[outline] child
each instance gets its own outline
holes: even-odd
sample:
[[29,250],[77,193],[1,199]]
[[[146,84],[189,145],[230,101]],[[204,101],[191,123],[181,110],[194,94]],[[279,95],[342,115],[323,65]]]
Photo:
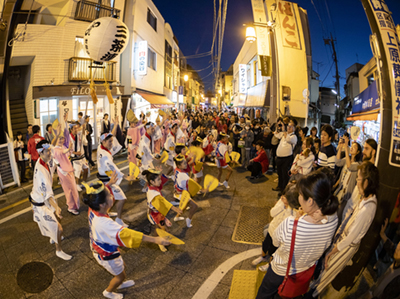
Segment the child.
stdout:
[[199,184],[201,184],[201,182],[203,175],[203,166],[198,172],[195,168],[197,162],[198,163],[203,162],[205,154],[202,148],[202,144],[203,140],[199,137],[197,139],[192,142],[192,147],[196,148],[195,151],[200,153],[198,154],[196,154],[194,158],[194,162],[192,166],[192,171],[194,178],[195,181]]
[[115,290],[130,287],[134,285],[134,280],[123,281],[126,279],[125,266],[118,248],[120,246],[124,246],[130,248],[135,248],[139,247],[142,241],[159,244],[165,246],[170,244],[170,242],[160,237],[152,237],[136,231],[126,228],[112,220],[107,214],[114,203],[114,198],[111,185],[117,181],[117,174],[114,172],[109,182],[106,186],[100,181],[90,186],[84,183],[86,191],[83,196],[83,202],[89,206],[88,215],[90,231],[90,244],[93,255],[97,262],[115,277],[110,282],[108,286],[103,292],[103,297],[114,299],[122,299],[124,295],[114,292]]
[[[142,173],[146,178],[148,184],[147,199],[147,203],[148,207],[147,216],[151,224],[156,225],[162,230],[166,230],[165,226],[171,227],[171,222],[160,212],[153,206],[157,204],[153,202],[159,196],[163,197],[161,191],[164,184],[169,180],[165,175],[161,175],[161,171],[156,170],[152,169],[148,169]],[[167,210],[171,209],[178,214],[182,214],[183,213],[181,209],[175,207],[171,204],[165,200],[164,204],[165,204]],[[161,251],[166,253],[167,248],[163,245],[159,245]]]
[[216,162],[218,170],[218,181],[220,181],[222,174],[222,170],[225,169],[227,170],[227,173],[225,181],[223,183],[219,183],[219,186],[224,185],[226,189],[229,189],[228,181],[233,171],[231,167],[227,164],[225,158],[225,154],[227,153],[228,149],[227,142],[228,144],[228,135],[221,133],[220,136],[220,140],[216,148]]
[[[185,170],[187,169],[188,165],[186,160],[184,156],[181,154],[173,158],[176,164],[175,175],[175,187],[176,195],[174,195],[179,201],[181,196],[181,195],[184,190],[188,191],[188,182],[190,178],[188,174]],[[189,215],[186,219],[186,223],[188,228],[192,227],[191,221],[193,216],[195,213],[198,207],[197,203],[192,199],[190,199],[189,204],[190,210]],[[173,221],[179,221],[184,220],[184,217],[180,217],[181,214],[177,214]]]
[[[268,261],[268,257],[272,257],[273,253],[278,249],[273,244],[271,236],[273,235],[273,233],[283,220],[290,216],[294,216],[294,209],[298,209],[300,206],[298,200],[299,193],[298,192],[295,183],[289,183],[284,190],[280,198],[273,208],[270,210],[270,214],[273,219],[270,223],[268,227],[268,231],[264,240],[262,244],[262,254],[251,263],[255,266],[260,263]],[[267,264],[259,267],[259,271],[266,272],[269,266],[269,262]]]

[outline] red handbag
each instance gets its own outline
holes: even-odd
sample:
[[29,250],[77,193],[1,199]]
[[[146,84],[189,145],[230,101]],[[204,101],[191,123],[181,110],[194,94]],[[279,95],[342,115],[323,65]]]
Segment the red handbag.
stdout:
[[289,275],[290,266],[292,261],[295,241],[295,237],[297,229],[298,219],[295,219],[293,227],[290,252],[289,258],[288,265],[285,277],[282,283],[278,289],[278,294],[283,298],[294,298],[305,294],[308,290],[310,282],[313,276],[316,265],[315,264],[307,270],[293,275]]

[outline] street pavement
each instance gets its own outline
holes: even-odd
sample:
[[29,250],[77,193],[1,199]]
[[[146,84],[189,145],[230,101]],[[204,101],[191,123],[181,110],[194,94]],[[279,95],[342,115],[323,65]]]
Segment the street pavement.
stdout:
[[[233,242],[231,238],[238,218],[241,205],[261,207],[271,206],[276,202],[277,192],[271,191],[276,174],[269,175],[251,182],[245,177],[251,174],[238,166],[234,171],[229,182],[230,190],[220,187],[205,196],[199,195],[194,198],[200,205],[199,211],[194,215],[191,228],[187,228],[184,221],[173,222],[175,212],[170,212],[168,217],[174,224],[170,232],[185,241],[185,245],[177,246],[171,245],[166,253],[161,252],[156,244],[143,243],[138,249],[121,248],[122,257],[126,265],[127,278],[135,280],[136,286],[122,291],[126,298],[191,298],[206,280],[219,265],[238,253],[259,247],[257,246]],[[74,216],[67,212],[64,195],[57,200],[63,210],[61,223],[63,227],[65,239],[62,243],[63,250],[75,257],[70,261],[65,261],[55,256],[55,246],[49,243],[49,238],[42,236],[30,210],[1,224],[2,219],[29,208],[29,202],[24,202],[4,211],[1,210],[26,199],[31,189],[29,185],[0,196],[0,248],[2,259],[0,259],[0,298],[102,298],[102,292],[113,277],[94,260],[89,244],[89,231],[87,219],[87,206],[81,203],[80,215]],[[130,185],[124,180],[121,185],[127,196],[123,218],[130,224],[130,228],[155,235],[155,228],[150,226],[146,216],[146,194],[141,192],[142,187],[137,181]],[[52,284],[43,292],[36,294],[26,293],[18,286],[16,278],[18,270],[25,264],[32,261],[44,262],[52,268],[54,275]],[[225,275],[212,292],[209,298],[228,299],[233,269],[256,269],[251,266],[251,258],[238,263]],[[163,189],[163,193],[168,200],[172,201],[173,183],[169,182]],[[205,172],[217,176],[217,167],[205,166]],[[119,157],[120,168],[129,166],[124,157]],[[54,181],[55,194],[63,193],[61,187]],[[94,174],[89,179],[95,179]]]

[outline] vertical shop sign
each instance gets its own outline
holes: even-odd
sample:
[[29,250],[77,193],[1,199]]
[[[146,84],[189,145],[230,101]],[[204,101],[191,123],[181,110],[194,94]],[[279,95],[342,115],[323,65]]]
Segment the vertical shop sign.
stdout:
[[141,41],[139,42],[138,43],[138,75],[146,75],[147,73],[147,66],[148,54],[148,50],[147,41]]
[[245,94],[246,92],[247,94],[247,65],[245,64],[239,64],[239,93]]
[[284,1],[279,1],[278,6],[278,10],[280,23],[281,27],[282,39],[283,46],[300,50],[301,46],[298,29],[297,22],[293,5],[293,3]]
[[392,95],[392,134],[389,159],[389,164],[395,166],[400,167],[400,62],[399,53],[400,45],[394,22],[390,12],[386,4],[383,0],[371,0],[369,1],[379,28],[388,64],[389,76]]

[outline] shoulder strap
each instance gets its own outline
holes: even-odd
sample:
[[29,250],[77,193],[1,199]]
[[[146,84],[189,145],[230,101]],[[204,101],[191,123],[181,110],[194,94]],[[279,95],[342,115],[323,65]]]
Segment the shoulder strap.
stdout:
[[298,218],[296,218],[293,225],[292,235],[291,242],[290,253],[288,263],[288,265],[285,277],[286,279],[289,275],[289,272],[293,256],[294,251],[295,239],[296,232],[297,230]]

